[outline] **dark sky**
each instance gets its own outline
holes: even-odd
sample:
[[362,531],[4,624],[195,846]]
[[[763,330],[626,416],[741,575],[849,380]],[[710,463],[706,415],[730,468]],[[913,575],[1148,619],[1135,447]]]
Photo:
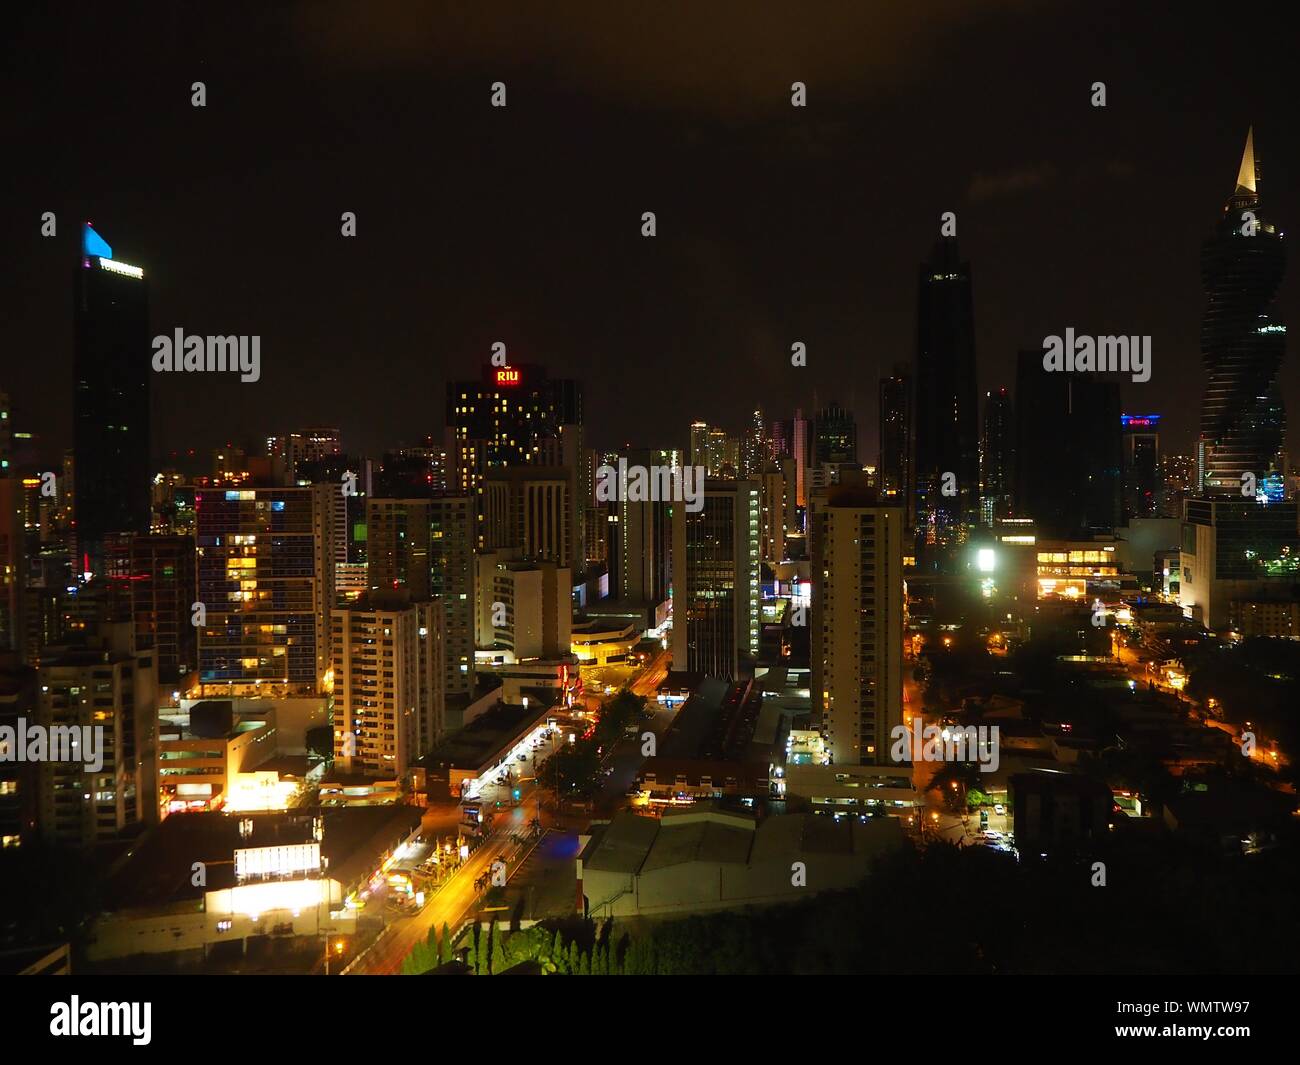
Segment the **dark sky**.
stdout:
[[[981,389],[1011,382],[1015,352],[1059,331],[1153,335],[1152,381],[1127,387],[1127,409],[1166,413],[1167,450],[1191,445],[1201,393],[1199,249],[1232,189],[1247,127],[1254,123],[1264,212],[1285,228],[1300,210],[1294,38],[1261,6],[1239,7],[1118,3],[726,3],[364,4],[167,5],[13,5],[3,70],[8,186],[0,223],[11,266],[0,296],[5,332],[0,387],[11,393],[16,423],[58,448],[71,440],[71,283],[78,221],[92,218],[119,258],[146,268],[154,331],[262,335],[262,380],[255,385],[204,375],[155,377],[155,450],[213,446],[313,423],[340,425],[348,450],[374,450],[442,430],[445,380],[476,375],[498,339],[513,358],[584,380],[592,444],[683,445],[693,417],[738,428],[757,400],[775,417],[834,398],[855,407],[866,460],[875,457],[877,377],[914,351],[917,267],[950,209],[973,272]],[[1300,419],[1300,370],[1293,350],[1283,371],[1287,408]],[[1295,266],[1280,296],[1283,321],[1300,324]],[[59,239],[40,238],[41,212],[57,212]],[[358,238],[339,236],[342,211],[358,213]],[[488,106],[494,80],[507,82],[508,108]],[[790,107],[791,81],[807,82],[808,107]],[[793,341],[808,344],[808,368],[788,364]],[[657,212],[658,237],[639,236],[644,210]],[[190,84],[206,82],[208,107],[191,107]],[[1090,85],[1106,82],[1108,107],[1090,106]]]

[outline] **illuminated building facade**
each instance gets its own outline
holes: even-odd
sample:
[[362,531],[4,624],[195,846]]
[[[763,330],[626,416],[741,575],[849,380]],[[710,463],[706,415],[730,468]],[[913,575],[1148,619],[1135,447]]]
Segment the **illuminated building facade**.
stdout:
[[368,584],[372,593],[404,591],[413,603],[433,598],[442,600],[445,622],[444,695],[458,695],[471,692],[474,686],[475,536],[475,510],[471,497],[461,495],[416,499],[370,499],[367,510],[367,544]]
[[477,492],[484,477],[492,470],[537,461],[543,438],[559,436],[561,426],[583,424],[582,388],[578,381],[550,378],[543,367],[532,365],[501,367],[485,366],[481,381],[448,382],[446,418],[456,492]]
[[79,847],[116,838],[128,825],[156,820],[155,754],[157,687],[153,653],[106,650],[77,650],[46,658],[40,665],[37,723],[47,728],[103,729],[98,745],[103,764],[97,768],[83,760],[44,760],[39,765],[39,833],[49,842]]
[[673,611],[672,656],[674,669],[725,679],[735,679],[748,670],[759,651],[760,619],[760,486],[754,481],[705,480],[702,509],[690,513],[684,505],[672,505],[673,554]]
[[1121,417],[1124,464],[1124,519],[1151,517],[1158,515],[1161,501],[1161,475],[1162,469],[1159,436],[1160,414],[1129,415],[1124,413]]
[[1015,467],[1014,438],[1015,430],[1011,398],[1007,388],[986,391],[981,446],[981,517],[984,524],[991,526],[996,519],[1012,516]]
[[1205,450],[1203,490],[1210,495],[1240,497],[1243,474],[1252,474],[1259,483],[1275,470],[1285,431],[1285,417],[1278,377],[1285,351],[1286,328],[1275,316],[1275,297],[1284,273],[1285,255],[1281,233],[1262,213],[1258,191],[1259,169],[1254,150],[1252,129],[1248,133],[1234,192],[1225,205],[1221,220],[1202,250],[1202,278],[1207,298],[1201,331],[1201,348],[1207,379],[1202,405],[1201,442]]
[[1295,501],[1268,502],[1245,498],[1187,498],[1182,532],[1180,602],[1185,612],[1215,631],[1227,628],[1232,621],[1232,601],[1251,602],[1274,598],[1300,582],[1300,505]]
[[191,536],[143,534],[110,534],[105,543],[105,573],[109,587],[110,619],[131,622],[136,650],[156,652],[159,687],[175,684],[197,667],[197,631],[191,616],[196,591],[195,542]]
[[325,484],[302,487],[235,489],[200,489],[195,491],[198,602],[203,604],[207,617],[199,630],[199,679],[205,694],[313,694],[323,689],[329,664],[328,615],[334,601],[333,583],[334,567],[328,553],[332,540],[333,498],[339,488]]
[[820,721],[822,740],[833,764],[888,764],[891,729],[902,722],[902,654],[904,595],[903,562],[904,539],[903,510],[899,505],[882,505],[873,489],[834,485],[816,494],[810,521],[810,551],[813,588],[810,624],[811,691],[814,723]]
[[433,747],[442,734],[445,710],[442,688],[444,678],[442,603],[437,600],[403,604],[398,597],[375,596],[332,611],[332,633],[334,758],[336,771],[386,779],[404,775],[411,762]]
[[88,223],[82,227],[81,254],[75,280],[74,351],[74,447],[76,471],[75,517],[79,556],[91,559],[91,571],[100,557],[105,536],[111,532],[150,532],[150,409],[151,345],[147,287],[142,269],[114,259],[112,250]]

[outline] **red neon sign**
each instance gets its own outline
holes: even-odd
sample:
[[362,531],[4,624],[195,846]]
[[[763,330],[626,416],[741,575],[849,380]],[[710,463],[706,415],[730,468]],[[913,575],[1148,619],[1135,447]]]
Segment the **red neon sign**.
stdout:
[[521,381],[521,372],[517,369],[506,367],[495,370],[495,380],[497,385],[513,386],[518,385]]

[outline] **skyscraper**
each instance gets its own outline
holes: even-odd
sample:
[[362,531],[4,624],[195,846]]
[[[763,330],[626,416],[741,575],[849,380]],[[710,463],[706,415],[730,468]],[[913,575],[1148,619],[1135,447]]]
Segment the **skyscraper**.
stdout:
[[1248,133],[1235,188],[1224,207],[1222,218],[1202,249],[1202,278],[1207,298],[1201,332],[1201,348],[1207,379],[1202,408],[1201,440],[1205,448],[1204,490],[1211,495],[1241,496],[1244,474],[1251,474],[1260,486],[1275,467],[1286,426],[1278,376],[1285,349],[1286,327],[1274,317],[1274,300],[1284,272],[1285,256],[1281,233],[1262,213],[1258,190],[1259,166],[1253,149],[1253,128]]
[[543,367],[527,365],[499,367],[485,366],[481,381],[452,381],[447,384],[446,424],[451,438],[451,464],[455,472],[455,490],[463,493],[477,491],[487,471],[537,461],[543,438],[558,438],[563,425],[582,425],[583,417],[581,384],[573,380],[550,378]]
[[1012,516],[1014,475],[1014,427],[1011,397],[1007,389],[1003,387],[986,392],[981,450],[981,517],[985,524],[992,525],[995,519]]
[[879,436],[878,479],[882,499],[903,503],[905,525],[911,528],[914,499],[912,484],[912,452],[913,428],[910,374],[905,366],[897,366],[892,375],[881,379],[879,394]]
[[756,481],[705,480],[702,509],[690,512],[683,504],[673,504],[673,668],[730,680],[742,675],[758,655],[760,594],[760,487]]
[[414,601],[441,598],[446,629],[443,691],[448,697],[472,692],[474,686],[475,538],[475,512],[471,498],[463,495],[418,499],[370,499],[367,512],[367,560],[371,593],[403,591]]
[[814,723],[819,719],[825,746],[835,764],[889,764],[890,730],[902,720],[903,571],[902,566],[904,532],[901,505],[881,505],[875,491],[855,486],[831,486],[816,493],[810,521],[812,594],[810,659]]
[[956,238],[945,237],[936,242],[930,259],[919,270],[918,323],[914,402],[916,519],[919,541],[940,544],[964,541],[969,528],[979,520],[979,446],[972,294],[969,264],[961,260]]
[[88,223],[82,226],[81,254],[75,280],[74,344],[74,393],[75,515],[78,553],[83,566],[88,559],[93,570],[102,555],[104,536],[111,532],[150,532],[150,404],[151,346],[147,290],[143,269],[114,259],[112,249]]
[[330,660],[328,617],[334,601],[333,586],[334,568],[328,550],[332,541],[333,495],[340,490],[328,484],[303,487],[195,491],[198,600],[205,606],[206,622],[199,628],[199,679],[209,694],[314,694],[321,689]]
[[837,403],[832,403],[817,412],[815,423],[815,438],[812,459],[817,466],[826,463],[856,463],[858,459],[857,452],[857,432],[855,420],[850,412]]
[[1120,522],[1122,510],[1122,454],[1119,381],[1107,377],[1048,372],[1043,367],[1041,349],[1019,352],[1015,404],[1016,502],[1017,514],[1034,519],[1040,535],[1063,538],[1087,537],[1100,532],[1110,533]]
[[1161,473],[1162,467],[1159,443],[1159,414],[1134,415],[1124,414],[1121,418],[1123,433],[1124,465],[1123,494],[1125,519],[1157,516],[1161,502]]

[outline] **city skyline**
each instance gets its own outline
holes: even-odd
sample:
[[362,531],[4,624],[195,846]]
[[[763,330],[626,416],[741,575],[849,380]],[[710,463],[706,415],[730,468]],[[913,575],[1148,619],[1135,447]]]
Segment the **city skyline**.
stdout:
[[[264,31],[318,73],[306,93],[285,70],[235,58],[207,61],[208,107],[189,107],[190,74],[177,81],[177,104],[136,125],[121,119],[179,69],[133,75],[123,57],[168,40],[169,29],[151,26],[152,38],[58,59],[69,67],[17,68],[29,89],[61,76],[57,99],[95,81],[113,53],[115,94],[77,93],[83,135],[70,141],[56,123],[29,128],[34,154],[20,159],[4,236],[35,258],[3,299],[15,346],[41,355],[18,363],[9,387],[17,419],[55,455],[73,439],[64,383],[71,379],[71,325],[59,315],[75,228],[88,218],[148,274],[153,330],[262,336],[263,379],[247,386],[177,375],[154,381],[156,454],[254,440],[279,422],[338,425],[356,450],[371,453],[439,431],[438,401],[448,382],[475,376],[500,340],[512,361],[543,364],[553,376],[586,380],[590,444],[680,447],[694,417],[740,430],[753,403],[774,392],[790,398],[774,417],[837,400],[852,409],[862,440],[875,440],[877,381],[915,349],[915,273],[949,210],[973,274],[979,392],[1013,383],[1016,352],[1063,331],[1153,335],[1153,380],[1124,388],[1125,409],[1163,410],[1172,452],[1191,449],[1202,395],[1200,249],[1232,187],[1246,131],[1253,126],[1270,218],[1284,230],[1299,169],[1266,40],[1247,57],[1212,49],[1213,27],[1193,19],[1160,27],[1183,45],[1130,70],[1117,52],[1092,61],[1081,43],[1061,71],[1030,50],[1018,75],[987,72],[989,50],[1014,49],[1019,31],[1004,11],[965,16],[961,33],[981,49],[958,48],[931,24],[922,66],[905,77],[908,101],[879,99],[871,66],[819,85],[815,45],[773,68],[782,78],[763,91],[748,74],[725,92],[673,93],[654,105],[630,78],[596,66],[593,93],[577,94],[473,34],[462,59],[440,74],[407,49],[377,72],[361,52],[344,61],[329,38],[264,13]],[[148,191],[160,178],[142,167],[152,138],[165,139],[175,166],[204,176],[160,201]],[[345,104],[357,91],[372,108],[381,84],[413,102],[373,129]],[[419,108],[405,85],[440,103],[430,115],[451,155],[412,140]],[[253,118],[252,99],[294,107],[302,139],[277,139],[279,126]],[[620,383],[631,366],[657,367],[649,403],[621,404]],[[921,71],[941,69],[946,84],[975,79],[988,99],[961,99],[915,83]],[[1288,278],[1277,306],[1281,322],[1300,320],[1300,294]],[[87,186],[66,178],[73,153],[95,159],[96,180]],[[364,371],[376,359],[412,385],[394,393]],[[315,165],[300,146],[325,128],[336,148]],[[60,223],[56,239],[17,221],[50,210]],[[1283,370],[1284,401],[1300,409],[1300,375]],[[808,107],[790,108],[789,85],[798,77],[808,85]],[[392,181],[428,210],[396,209]],[[508,84],[510,107],[490,108],[490,85]],[[1010,107],[1018,119],[1002,128],[977,118]],[[341,212],[357,213],[357,238],[340,238]],[[1090,106],[1090,85],[1107,82],[1108,107]],[[658,236],[639,236],[644,210],[657,212]],[[792,343],[807,344],[808,366],[790,367]],[[259,176],[255,186],[239,178],[248,154]],[[466,213],[451,206],[472,196],[487,209]],[[1146,219],[1156,219],[1165,236],[1152,243]],[[721,29],[701,14],[703,39]],[[1177,91],[1186,109],[1162,106]],[[905,211],[880,211],[901,197]]]

